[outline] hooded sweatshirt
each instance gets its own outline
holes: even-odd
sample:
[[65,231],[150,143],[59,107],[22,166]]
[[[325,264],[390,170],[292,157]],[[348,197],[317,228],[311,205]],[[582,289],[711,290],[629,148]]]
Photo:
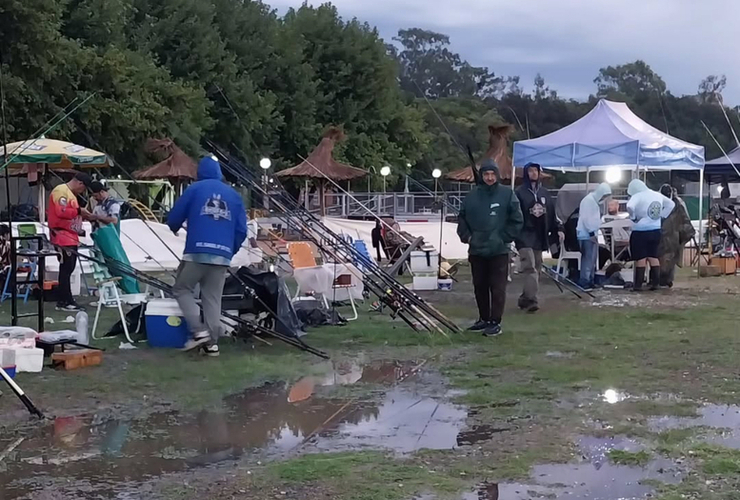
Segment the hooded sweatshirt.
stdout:
[[668,217],[675,207],[675,203],[670,199],[658,192],[649,189],[644,182],[638,179],[634,179],[629,184],[627,193],[630,197],[627,206],[627,210],[631,218],[635,223],[631,231],[652,231],[661,229],[662,220]]
[[490,186],[484,183],[482,178],[485,171],[494,171],[499,179],[499,169],[493,160],[485,160],[480,168],[480,179],[478,184],[464,199],[459,213],[457,233],[463,243],[469,244],[469,255],[474,256],[491,257],[507,254],[509,250],[509,245],[518,235],[522,227],[523,220],[519,201],[510,188],[502,185],[498,182]]
[[536,251],[543,251],[549,249],[549,238],[559,231],[564,231],[562,224],[557,218],[554,204],[548,190],[544,188],[539,180],[534,181],[529,178],[529,171],[530,167],[536,167],[541,175],[542,170],[539,164],[531,163],[524,167],[523,183],[516,191],[516,195],[519,200],[524,220],[523,228],[516,240],[517,249],[530,248]]
[[593,192],[589,194],[581,201],[579,211],[579,217],[576,230],[578,241],[588,240],[595,236],[601,225],[601,213],[599,203],[606,197],[611,195],[611,188],[608,183],[601,183]]
[[198,181],[188,187],[181,197],[177,200],[168,217],[167,224],[173,232],[177,232],[187,220],[187,236],[183,260],[220,265],[229,265],[232,258],[240,248],[247,236],[247,217],[241,197],[236,191],[222,181],[222,175],[219,163],[215,158],[210,156],[202,159],[198,167]]

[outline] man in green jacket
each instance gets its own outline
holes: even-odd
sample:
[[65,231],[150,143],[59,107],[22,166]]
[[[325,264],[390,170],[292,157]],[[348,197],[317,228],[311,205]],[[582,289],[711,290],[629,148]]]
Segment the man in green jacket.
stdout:
[[469,245],[469,259],[473,280],[475,295],[479,313],[479,319],[469,330],[482,331],[484,336],[495,336],[501,333],[501,321],[505,305],[508,276],[510,243],[517,237],[523,226],[523,219],[519,201],[510,188],[499,184],[499,170],[494,160],[488,159],[481,164],[479,184],[464,199],[459,215],[457,232],[462,242]]

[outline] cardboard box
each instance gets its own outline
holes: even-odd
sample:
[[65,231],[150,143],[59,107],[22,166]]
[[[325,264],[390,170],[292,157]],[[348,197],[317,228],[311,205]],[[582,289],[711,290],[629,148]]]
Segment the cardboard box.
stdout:
[[710,260],[710,265],[715,266],[719,268],[721,274],[726,275],[735,275],[737,268],[737,262],[735,256],[731,256],[727,257],[712,257]]
[[83,349],[81,350],[71,350],[52,354],[52,362],[53,366],[61,368],[65,370],[73,370],[85,367],[101,365],[102,361],[102,351],[87,349]]

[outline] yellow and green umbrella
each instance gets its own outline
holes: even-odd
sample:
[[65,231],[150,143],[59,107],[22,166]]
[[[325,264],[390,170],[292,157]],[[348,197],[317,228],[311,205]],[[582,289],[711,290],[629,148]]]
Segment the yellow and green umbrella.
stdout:
[[[14,164],[24,164],[28,163],[45,164],[50,168],[70,168],[74,166],[105,167],[110,165],[109,159],[107,155],[98,151],[79,145],[68,142],[44,138],[23,141],[7,144],[4,149],[0,147],[0,165],[7,163]],[[4,156],[7,149],[7,160]]]

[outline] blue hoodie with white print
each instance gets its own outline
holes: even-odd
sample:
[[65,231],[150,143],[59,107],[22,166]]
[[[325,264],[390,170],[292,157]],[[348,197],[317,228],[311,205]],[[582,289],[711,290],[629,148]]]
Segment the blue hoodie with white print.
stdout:
[[232,188],[224,182],[220,166],[216,157],[208,156],[202,159],[198,166],[198,181],[189,186],[175,204],[168,216],[167,224],[173,232],[178,232],[187,221],[187,233],[184,260],[225,265],[229,264],[233,256],[237,253],[247,236],[247,217],[241,196]]

